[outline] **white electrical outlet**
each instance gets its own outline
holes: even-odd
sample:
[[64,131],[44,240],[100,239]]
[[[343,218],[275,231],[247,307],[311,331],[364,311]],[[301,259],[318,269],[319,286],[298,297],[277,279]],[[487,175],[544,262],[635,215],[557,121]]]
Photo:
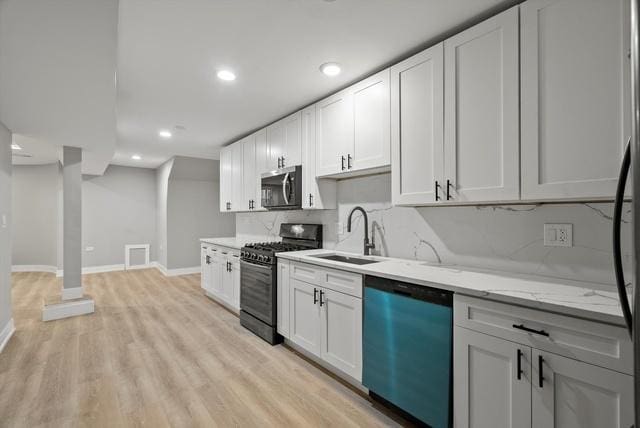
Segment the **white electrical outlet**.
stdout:
[[85,249],[86,252],[89,252],[94,251],[94,247],[92,246],[87,246]]
[[344,232],[344,228],[343,223],[339,222],[335,223],[336,230],[336,234],[338,235],[342,235]]
[[544,224],[544,246],[573,247],[573,239],[572,224]]

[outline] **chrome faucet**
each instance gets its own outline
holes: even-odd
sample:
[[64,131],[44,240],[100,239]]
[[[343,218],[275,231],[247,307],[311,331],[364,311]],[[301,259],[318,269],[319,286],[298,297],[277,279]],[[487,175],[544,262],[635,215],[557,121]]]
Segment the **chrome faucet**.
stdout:
[[352,217],[355,211],[361,211],[364,221],[364,255],[370,255],[370,250],[376,247],[369,241],[368,234],[368,218],[367,214],[363,208],[359,206],[355,206],[351,211],[348,216],[347,229],[348,232],[351,232]]

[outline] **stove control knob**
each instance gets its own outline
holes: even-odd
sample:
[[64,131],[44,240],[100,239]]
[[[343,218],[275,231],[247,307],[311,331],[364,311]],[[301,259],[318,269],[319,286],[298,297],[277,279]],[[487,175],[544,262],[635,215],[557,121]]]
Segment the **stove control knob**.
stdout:
[[258,256],[258,261],[263,262],[265,261],[266,257],[267,256],[261,255]]
[[269,263],[271,263],[271,259],[273,259],[269,256],[265,256],[265,258],[264,262]]

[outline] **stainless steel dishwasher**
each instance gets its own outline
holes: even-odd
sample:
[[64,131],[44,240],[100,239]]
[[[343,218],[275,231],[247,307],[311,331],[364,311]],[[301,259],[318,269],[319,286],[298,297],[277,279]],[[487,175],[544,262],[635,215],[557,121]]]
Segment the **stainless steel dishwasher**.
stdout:
[[452,293],[438,289],[370,276],[365,276],[363,335],[363,385],[367,387],[372,398],[397,408],[410,417],[435,428],[452,427]]

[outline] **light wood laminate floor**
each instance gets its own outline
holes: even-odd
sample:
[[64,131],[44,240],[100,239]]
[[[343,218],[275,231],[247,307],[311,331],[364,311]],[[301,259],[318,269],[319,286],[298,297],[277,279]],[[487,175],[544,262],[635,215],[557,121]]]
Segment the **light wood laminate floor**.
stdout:
[[60,293],[60,280],[47,273],[13,273],[13,314],[17,331],[0,357],[0,427],[130,426],[225,426],[307,426],[362,427],[393,426],[404,422],[381,412],[365,398],[283,346],[271,347],[240,326],[238,318],[204,296],[199,285],[200,275],[166,278],[155,269],[83,275],[85,291],[95,298],[96,314],[49,322],[41,322],[42,297]]

